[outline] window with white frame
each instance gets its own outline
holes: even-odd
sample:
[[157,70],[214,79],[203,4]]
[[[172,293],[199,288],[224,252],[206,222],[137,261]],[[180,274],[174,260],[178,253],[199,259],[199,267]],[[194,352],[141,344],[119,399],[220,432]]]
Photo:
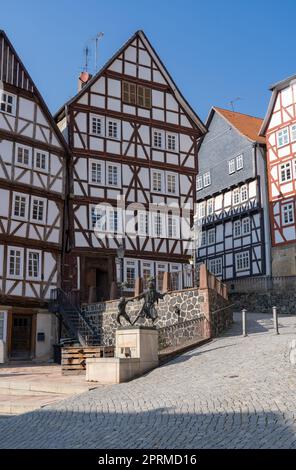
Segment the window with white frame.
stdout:
[[109,209],[108,212],[108,231],[112,233],[117,233],[119,229],[119,219],[118,210],[116,209]]
[[36,198],[33,198],[32,201],[32,214],[31,216],[34,221],[42,222],[44,219],[44,206],[45,208],[44,200]]
[[155,213],[157,214],[153,214],[154,226],[154,236],[157,237],[163,237],[163,214],[159,213]]
[[222,259],[221,257],[219,258],[209,260],[208,267],[210,272],[215,275],[222,275]]
[[180,281],[181,269],[181,265],[173,265],[173,263],[170,267],[170,274],[171,290],[179,290],[180,288]]
[[107,212],[105,207],[95,206],[91,206],[90,219],[91,217],[90,223],[91,221],[91,228],[94,229],[94,228],[99,231],[101,232],[105,232],[106,230],[106,216]]
[[242,219],[242,233],[243,235],[247,235],[250,234],[251,230],[251,222],[249,217]]
[[234,237],[240,237],[241,235],[241,222],[240,220],[236,220],[235,222],[234,220],[233,227],[233,233]]
[[35,150],[35,168],[39,170],[42,170],[47,171],[48,169],[48,154],[49,153],[38,150]]
[[200,245],[201,247],[206,245],[206,231],[202,231],[201,233],[200,240]]
[[103,136],[104,132],[104,118],[99,116],[91,116],[91,133],[95,135],[102,136]]
[[119,122],[114,120],[108,119],[107,122],[107,130],[108,134],[106,135],[110,138],[117,139],[119,139],[120,135],[119,134]]
[[233,205],[238,205],[240,202],[240,190],[239,188],[235,188],[233,191],[232,196],[233,201]]
[[207,201],[207,215],[209,216],[213,214],[214,212],[214,199],[212,198]]
[[207,233],[207,237],[208,245],[211,245],[215,243],[216,236],[215,235],[215,229],[209,229]]
[[167,182],[167,193],[170,194],[176,194],[177,190],[177,176],[176,174],[168,173],[166,174]]
[[6,312],[0,311],[0,340],[2,340],[6,341],[6,326],[7,316]]
[[143,236],[147,236],[149,233],[149,215],[148,213],[143,211],[139,211],[138,214],[138,235]]
[[287,162],[281,165],[280,166],[280,182],[282,183],[287,182],[292,180],[292,166],[291,162]]
[[235,171],[235,159],[231,159],[228,163],[229,170],[229,174],[233,174]]
[[153,263],[151,262],[144,262],[143,260],[142,265],[142,272],[143,284],[143,288],[146,289],[148,288],[148,284],[149,280],[153,277]]
[[242,169],[243,169],[244,164],[243,159],[243,154],[241,154],[236,157],[236,170],[238,171]]
[[107,167],[107,179],[108,185],[114,186],[118,186],[119,184],[119,170],[118,166],[110,164],[108,164]]
[[204,187],[206,187],[210,185],[211,185],[211,176],[210,172],[206,172],[203,176],[203,181]]
[[174,134],[167,133],[166,138],[167,136],[167,150],[172,151],[176,151],[176,146],[177,136]]
[[27,205],[28,196],[21,195],[17,194],[14,194],[14,202],[13,213],[14,217],[22,218],[26,218],[27,216],[27,211],[28,203]]
[[205,217],[206,215],[206,202],[204,201],[198,204],[198,218],[201,219]]
[[13,95],[6,92],[0,90],[0,110],[5,113],[13,115],[15,114],[16,101],[16,97]]
[[247,185],[243,185],[245,186],[242,186],[240,192],[240,196],[241,202],[246,202],[248,199],[248,190]]
[[156,263],[156,286],[158,291],[162,291],[163,290],[163,286],[164,274],[166,272],[168,268],[167,264]]
[[35,279],[35,280],[40,278],[40,252],[29,250],[28,249],[27,258],[27,277],[30,279]]
[[163,144],[164,134],[163,132],[158,130],[154,130],[153,133],[153,147],[158,148],[163,148]]
[[102,179],[103,175],[102,168],[102,163],[91,161],[90,163],[91,169],[90,167],[91,172],[90,176],[92,177],[90,178],[92,183],[101,184],[102,184]]
[[288,225],[294,223],[295,216],[294,215],[294,204],[292,203],[289,203],[282,205],[282,221],[283,225]]
[[179,238],[180,234],[179,233],[179,221],[177,216],[170,214],[168,216],[168,238],[175,238],[173,239]]
[[250,269],[250,256],[249,251],[245,251],[245,252],[238,253],[235,255],[235,259],[236,271],[243,271],[249,269]]
[[292,124],[294,125],[290,126],[291,141],[294,142],[296,139],[296,124]]
[[132,261],[126,260],[125,263],[125,281],[127,285],[126,286],[127,289],[134,289],[135,285],[136,277],[136,261]]
[[289,131],[287,126],[286,128],[282,129],[277,132],[277,139],[278,147],[281,147],[288,144],[289,142]]
[[18,278],[22,276],[22,250],[15,248],[10,248],[8,252],[8,276],[10,277],[14,277]]
[[152,191],[155,192],[161,192],[163,191],[162,184],[162,173],[158,171],[153,171],[152,174]]
[[30,166],[31,154],[31,149],[28,147],[26,147],[18,145],[16,149],[16,163],[19,165],[27,167]]
[[203,178],[202,176],[198,176],[196,180],[196,187],[197,191],[201,190],[203,187]]

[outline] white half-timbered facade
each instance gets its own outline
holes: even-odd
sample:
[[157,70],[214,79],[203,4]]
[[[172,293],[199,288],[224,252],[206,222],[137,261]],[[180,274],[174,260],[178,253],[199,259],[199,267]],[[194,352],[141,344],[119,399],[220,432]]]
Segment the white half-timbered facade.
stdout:
[[0,32],[0,306],[1,313],[5,316],[7,324],[7,354],[18,357],[23,354],[33,357],[45,349],[51,333],[47,331],[41,344],[35,344],[34,336],[38,333],[42,333],[47,322],[46,315],[39,319],[38,312],[46,307],[51,287],[60,286],[61,275],[60,270],[62,253],[64,209],[66,144],[36,87],[4,32]]
[[[90,299],[89,293],[91,289],[96,290],[96,300],[109,298],[111,283],[122,280],[127,283],[126,290],[133,291],[136,277],[148,278],[156,275],[160,288],[164,271],[174,272],[177,286],[182,288],[188,280],[188,262],[190,255],[185,242],[190,240],[191,234],[183,228],[182,217],[192,221],[197,168],[197,144],[206,129],[180,93],[144,33],[139,30],[92,79],[85,71],[80,77],[81,91],[57,113],[56,118],[59,127],[68,141],[72,155],[72,199],[71,203],[73,244],[71,266],[73,287],[81,291],[83,300]],[[117,248],[123,244],[125,251],[123,267],[117,263]]]
[[197,264],[206,262],[209,270],[225,280],[233,280],[241,277],[266,275],[270,275],[270,253],[269,226],[264,138],[257,136],[263,120],[219,108],[212,108],[207,122],[209,131],[201,144],[199,151],[199,173],[197,177],[197,205],[196,216],[197,238]]
[[272,266],[274,276],[296,275],[296,75],[278,83],[271,87],[272,94],[267,114],[261,129],[261,135],[266,136],[267,148],[267,168],[269,192],[269,202],[271,226],[272,248],[273,261]]

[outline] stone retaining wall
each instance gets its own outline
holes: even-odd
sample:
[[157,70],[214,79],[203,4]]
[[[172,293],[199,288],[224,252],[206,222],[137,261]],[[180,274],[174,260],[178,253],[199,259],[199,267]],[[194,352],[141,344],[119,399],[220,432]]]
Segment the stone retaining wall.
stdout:
[[260,293],[262,292],[244,293],[234,293],[229,295],[230,302],[235,304],[234,310],[240,311],[244,308],[251,312],[266,313],[272,313],[272,307],[277,306],[279,314],[296,314],[296,292],[286,291],[280,291],[275,291]]

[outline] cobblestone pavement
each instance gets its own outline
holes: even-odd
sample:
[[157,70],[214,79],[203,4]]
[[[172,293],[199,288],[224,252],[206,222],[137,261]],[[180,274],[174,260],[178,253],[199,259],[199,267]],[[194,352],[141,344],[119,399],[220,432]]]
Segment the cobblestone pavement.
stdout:
[[249,337],[241,337],[241,326],[238,315],[234,325],[226,334],[203,346],[187,353],[141,378],[125,384],[103,387],[63,401],[40,410],[20,416],[0,419],[0,448],[221,448],[296,448],[296,369],[291,366],[288,360],[288,344],[296,335],[296,316],[280,316],[280,336],[273,335],[271,316],[249,314]]

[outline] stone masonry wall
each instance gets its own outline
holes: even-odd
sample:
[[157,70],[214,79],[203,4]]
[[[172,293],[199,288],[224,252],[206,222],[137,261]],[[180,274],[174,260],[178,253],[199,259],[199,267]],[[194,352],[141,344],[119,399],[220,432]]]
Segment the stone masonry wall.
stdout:
[[229,296],[230,302],[235,304],[234,310],[239,311],[245,308],[250,312],[265,313],[272,313],[272,306],[277,306],[279,314],[296,314],[296,292],[287,291],[285,290],[280,291],[272,290],[274,291],[266,292],[238,293],[234,293]]

